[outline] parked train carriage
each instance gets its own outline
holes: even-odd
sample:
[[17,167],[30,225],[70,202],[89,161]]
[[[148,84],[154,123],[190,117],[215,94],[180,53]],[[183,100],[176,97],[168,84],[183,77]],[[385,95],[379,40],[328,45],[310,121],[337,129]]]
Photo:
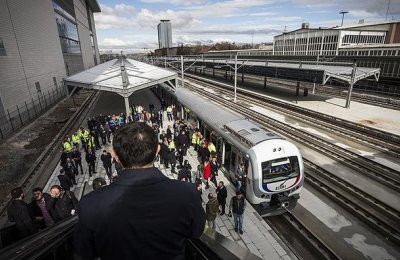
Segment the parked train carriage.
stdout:
[[197,118],[197,125],[204,136],[215,144],[217,151],[217,157],[226,176],[235,184],[235,173],[241,163],[245,164],[246,179],[243,184],[242,189],[248,201],[253,204],[262,216],[274,215],[282,213],[296,205],[304,179],[304,171],[302,158],[296,146],[276,134],[262,129],[242,116],[218,106],[209,100],[192,93],[186,89],[178,88],[174,93],[179,103],[189,109],[191,118]]

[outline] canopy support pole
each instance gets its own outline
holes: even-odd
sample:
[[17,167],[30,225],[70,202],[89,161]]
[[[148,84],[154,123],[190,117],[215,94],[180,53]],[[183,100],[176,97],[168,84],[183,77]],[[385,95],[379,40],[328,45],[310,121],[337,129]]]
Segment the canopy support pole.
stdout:
[[130,108],[129,101],[129,97],[125,96],[124,97],[125,104],[126,114],[126,118],[128,118],[130,114]]

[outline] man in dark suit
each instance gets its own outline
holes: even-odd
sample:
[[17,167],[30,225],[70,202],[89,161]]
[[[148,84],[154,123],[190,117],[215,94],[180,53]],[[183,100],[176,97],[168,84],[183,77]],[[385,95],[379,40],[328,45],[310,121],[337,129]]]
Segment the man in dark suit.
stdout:
[[79,222],[76,228],[74,241],[78,252],[84,260],[99,257],[103,259],[184,259],[186,239],[200,237],[203,231],[205,222],[205,213],[198,198],[198,193],[192,184],[170,179],[163,175],[153,164],[159,149],[157,136],[153,129],[145,123],[136,122],[124,126],[116,131],[113,142],[113,157],[123,165],[124,169],[113,183],[96,190],[82,198],[79,205]]
[[63,190],[69,191],[73,186],[73,183],[69,176],[66,175],[64,169],[60,169],[59,173],[60,173],[57,177]]

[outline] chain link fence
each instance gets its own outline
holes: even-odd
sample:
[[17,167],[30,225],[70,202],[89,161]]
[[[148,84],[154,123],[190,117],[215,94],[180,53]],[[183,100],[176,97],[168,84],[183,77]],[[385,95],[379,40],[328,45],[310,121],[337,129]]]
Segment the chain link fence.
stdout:
[[35,98],[28,100],[23,103],[17,104],[14,108],[5,110],[5,115],[0,117],[0,136],[1,140],[2,140],[11,135],[15,131],[19,129],[47,111],[50,107],[57,103],[61,100],[66,96],[66,91],[62,85],[52,89],[40,94]]

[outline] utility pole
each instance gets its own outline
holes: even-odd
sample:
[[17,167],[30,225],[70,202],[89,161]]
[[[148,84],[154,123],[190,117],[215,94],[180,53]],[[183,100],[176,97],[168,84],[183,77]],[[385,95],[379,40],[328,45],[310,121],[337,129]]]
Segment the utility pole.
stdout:
[[343,26],[344,16],[344,15],[348,13],[347,11],[342,11],[338,14],[342,14],[341,28]]
[[183,89],[184,85],[184,66],[183,55],[181,55],[181,86]]
[[234,101],[236,104],[237,98],[237,52],[235,55],[235,64],[234,71],[235,69],[234,74],[235,72],[234,79]]
[[386,14],[386,19],[384,20],[387,20],[388,15],[390,6],[390,2],[392,1],[388,0],[388,4]]

